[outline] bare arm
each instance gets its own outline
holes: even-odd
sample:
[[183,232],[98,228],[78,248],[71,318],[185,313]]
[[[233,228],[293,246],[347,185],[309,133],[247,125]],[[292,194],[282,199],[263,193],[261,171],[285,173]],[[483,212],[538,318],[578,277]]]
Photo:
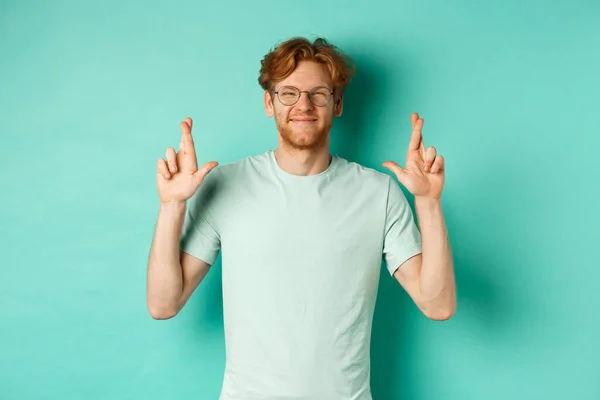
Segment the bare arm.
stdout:
[[453,261],[441,204],[441,196],[445,178],[445,160],[432,145],[426,149],[422,138],[423,119],[416,113],[412,113],[411,118],[413,129],[408,149],[405,168],[400,167],[397,163],[390,161],[383,163],[386,167],[393,171],[398,179],[415,197],[415,206],[422,237],[422,254],[408,260],[395,271],[394,275],[420,309],[431,319],[440,320],[450,319],[456,309],[456,290]]
[[149,257],[147,279],[147,307],[152,317],[156,319],[165,319],[174,317],[183,307],[193,292],[208,272],[210,265],[180,250],[179,245],[186,207],[185,203],[173,202],[161,205],[159,212],[153,241]]
[[186,208],[186,202],[197,190],[208,173],[217,166],[217,162],[208,162],[198,169],[193,139],[191,133],[192,121],[189,117],[180,124],[182,135],[179,152],[175,152],[174,148],[167,148],[166,159],[160,158],[157,162],[157,187],[161,203],[149,257],[147,275],[147,308],[154,319],[166,319],[175,316],[183,307],[195,289],[206,275],[209,269],[209,264],[186,253],[180,251],[180,243]]
[[422,255],[415,256],[407,261],[395,272],[394,276],[403,287],[426,316],[435,320],[448,320],[453,314],[456,307],[456,291],[453,262],[441,205],[439,201],[424,199],[416,199],[417,217],[422,235],[423,250]]

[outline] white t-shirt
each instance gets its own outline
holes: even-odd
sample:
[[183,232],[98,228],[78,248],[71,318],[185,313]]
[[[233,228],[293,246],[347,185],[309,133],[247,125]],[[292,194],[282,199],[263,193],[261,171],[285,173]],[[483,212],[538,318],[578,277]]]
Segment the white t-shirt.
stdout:
[[410,207],[398,184],[390,176],[333,155],[328,169],[318,175],[298,176],[287,173],[277,165],[273,150],[215,168],[189,202],[181,240],[182,250],[210,264],[214,263],[218,253],[222,250],[222,270],[226,364],[220,400],[371,400],[370,381],[370,343],[372,322],[382,260],[391,274],[405,261],[421,252],[421,238]]

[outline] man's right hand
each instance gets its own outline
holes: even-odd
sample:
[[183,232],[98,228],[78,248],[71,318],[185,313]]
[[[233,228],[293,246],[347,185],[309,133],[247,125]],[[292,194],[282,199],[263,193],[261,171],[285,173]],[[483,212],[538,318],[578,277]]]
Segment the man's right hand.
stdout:
[[208,162],[198,169],[195,149],[191,132],[192,126],[192,119],[188,117],[180,124],[182,135],[178,153],[171,147],[167,148],[166,153],[166,159],[161,158],[157,160],[157,184],[158,192],[161,203],[185,202],[194,194],[203,181],[205,177],[218,163],[214,161]]

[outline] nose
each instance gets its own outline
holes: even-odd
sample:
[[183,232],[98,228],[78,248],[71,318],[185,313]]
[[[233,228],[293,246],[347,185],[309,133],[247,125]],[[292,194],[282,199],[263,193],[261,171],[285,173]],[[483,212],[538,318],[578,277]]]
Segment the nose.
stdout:
[[312,110],[313,106],[309,98],[308,93],[302,92],[296,104],[296,108],[301,111],[307,111]]

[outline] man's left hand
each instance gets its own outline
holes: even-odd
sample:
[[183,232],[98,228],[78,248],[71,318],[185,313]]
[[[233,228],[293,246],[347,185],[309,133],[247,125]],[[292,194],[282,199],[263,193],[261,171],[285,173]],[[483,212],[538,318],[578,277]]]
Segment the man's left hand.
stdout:
[[445,171],[444,160],[443,156],[437,155],[435,147],[431,146],[425,150],[422,134],[424,120],[419,117],[418,113],[414,113],[410,116],[413,128],[406,159],[405,167],[403,168],[393,161],[387,161],[382,164],[394,173],[401,184],[412,194],[417,198],[426,198],[436,200],[440,199],[444,183]]

